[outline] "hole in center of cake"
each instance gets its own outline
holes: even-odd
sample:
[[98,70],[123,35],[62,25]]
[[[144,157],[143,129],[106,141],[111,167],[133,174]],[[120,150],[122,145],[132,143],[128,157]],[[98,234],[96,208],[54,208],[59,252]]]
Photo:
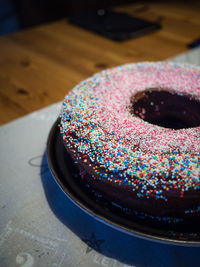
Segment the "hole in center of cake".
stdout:
[[200,126],[200,101],[189,95],[185,94],[181,95],[172,90],[170,92],[164,89],[152,88],[138,93],[131,98],[131,105],[132,103],[131,113],[136,116],[152,124],[167,128],[175,129],[179,129],[196,127]]

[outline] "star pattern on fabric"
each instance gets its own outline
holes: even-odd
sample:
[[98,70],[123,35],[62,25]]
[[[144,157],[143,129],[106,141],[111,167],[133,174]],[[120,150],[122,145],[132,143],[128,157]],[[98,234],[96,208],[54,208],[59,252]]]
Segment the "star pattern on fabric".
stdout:
[[101,248],[100,247],[105,240],[101,239],[97,239],[94,232],[92,232],[91,235],[92,236],[88,239],[82,239],[82,241],[84,241],[87,245],[86,254],[87,254],[93,250],[93,249],[98,251],[101,252]]

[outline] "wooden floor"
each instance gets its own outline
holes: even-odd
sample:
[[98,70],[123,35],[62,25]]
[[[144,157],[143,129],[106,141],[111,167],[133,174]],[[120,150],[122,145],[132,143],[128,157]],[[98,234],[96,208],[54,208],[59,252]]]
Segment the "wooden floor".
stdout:
[[133,4],[123,7],[118,7],[116,10],[125,11],[135,16],[158,22],[162,25],[162,29],[158,31],[136,39],[133,39],[120,43],[115,42],[68,24],[66,20],[59,21],[7,36],[0,37],[0,124],[2,124],[58,101],[62,100],[64,96],[69,90],[83,79],[103,69],[126,63],[144,61],[159,61],[187,51],[187,45],[195,39],[200,37],[200,4],[186,4],[181,1],[174,3],[163,3],[161,2]]

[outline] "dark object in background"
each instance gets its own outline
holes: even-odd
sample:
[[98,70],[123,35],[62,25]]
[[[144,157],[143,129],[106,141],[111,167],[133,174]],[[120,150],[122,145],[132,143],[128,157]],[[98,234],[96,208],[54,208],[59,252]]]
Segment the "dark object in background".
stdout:
[[95,10],[101,8],[107,8],[113,6],[125,4],[132,3],[133,0],[83,0],[85,1],[79,0],[47,0],[49,1],[43,0],[0,0],[0,1],[11,1],[15,4],[20,20],[20,24],[21,28],[27,28],[63,18],[66,18],[66,16],[70,16],[81,13],[90,11],[91,10]]
[[99,34],[110,39],[117,41],[122,41],[127,39],[137,37],[149,33],[158,29],[160,29],[160,25],[157,23],[150,22],[146,20],[134,17],[131,16],[125,13],[120,13],[107,9],[98,9],[98,10],[77,15],[71,16],[68,21],[73,24],[81,27],[88,30]]
[[200,46],[200,38],[197,39],[192,42],[188,44],[188,48],[195,48]]
[[17,14],[15,6],[11,0],[0,0],[0,35],[12,33],[18,30],[19,30],[20,27],[19,18]]

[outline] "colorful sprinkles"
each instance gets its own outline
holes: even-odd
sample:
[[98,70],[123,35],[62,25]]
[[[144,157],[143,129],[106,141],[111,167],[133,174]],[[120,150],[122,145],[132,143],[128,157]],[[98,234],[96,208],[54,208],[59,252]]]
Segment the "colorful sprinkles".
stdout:
[[[168,89],[173,88],[180,94],[187,93],[200,100],[200,68],[186,64],[166,63],[146,63],[130,64],[103,71],[82,82],[73,89],[65,98],[62,107],[60,116],[61,120],[60,128],[66,145],[73,155],[77,162],[81,159],[87,163],[92,165],[96,174],[93,178],[110,182],[120,185],[127,186],[137,193],[138,198],[146,197],[167,200],[167,192],[172,189],[178,191],[180,198],[183,198],[185,191],[200,189],[200,127],[176,130],[156,126],[130,114],[129,108],[131,97],[135,94],[148,88],[164,88]],[[95,169],[95,164],[99,167]],[[98,171],[100,166],[101,172]]]

